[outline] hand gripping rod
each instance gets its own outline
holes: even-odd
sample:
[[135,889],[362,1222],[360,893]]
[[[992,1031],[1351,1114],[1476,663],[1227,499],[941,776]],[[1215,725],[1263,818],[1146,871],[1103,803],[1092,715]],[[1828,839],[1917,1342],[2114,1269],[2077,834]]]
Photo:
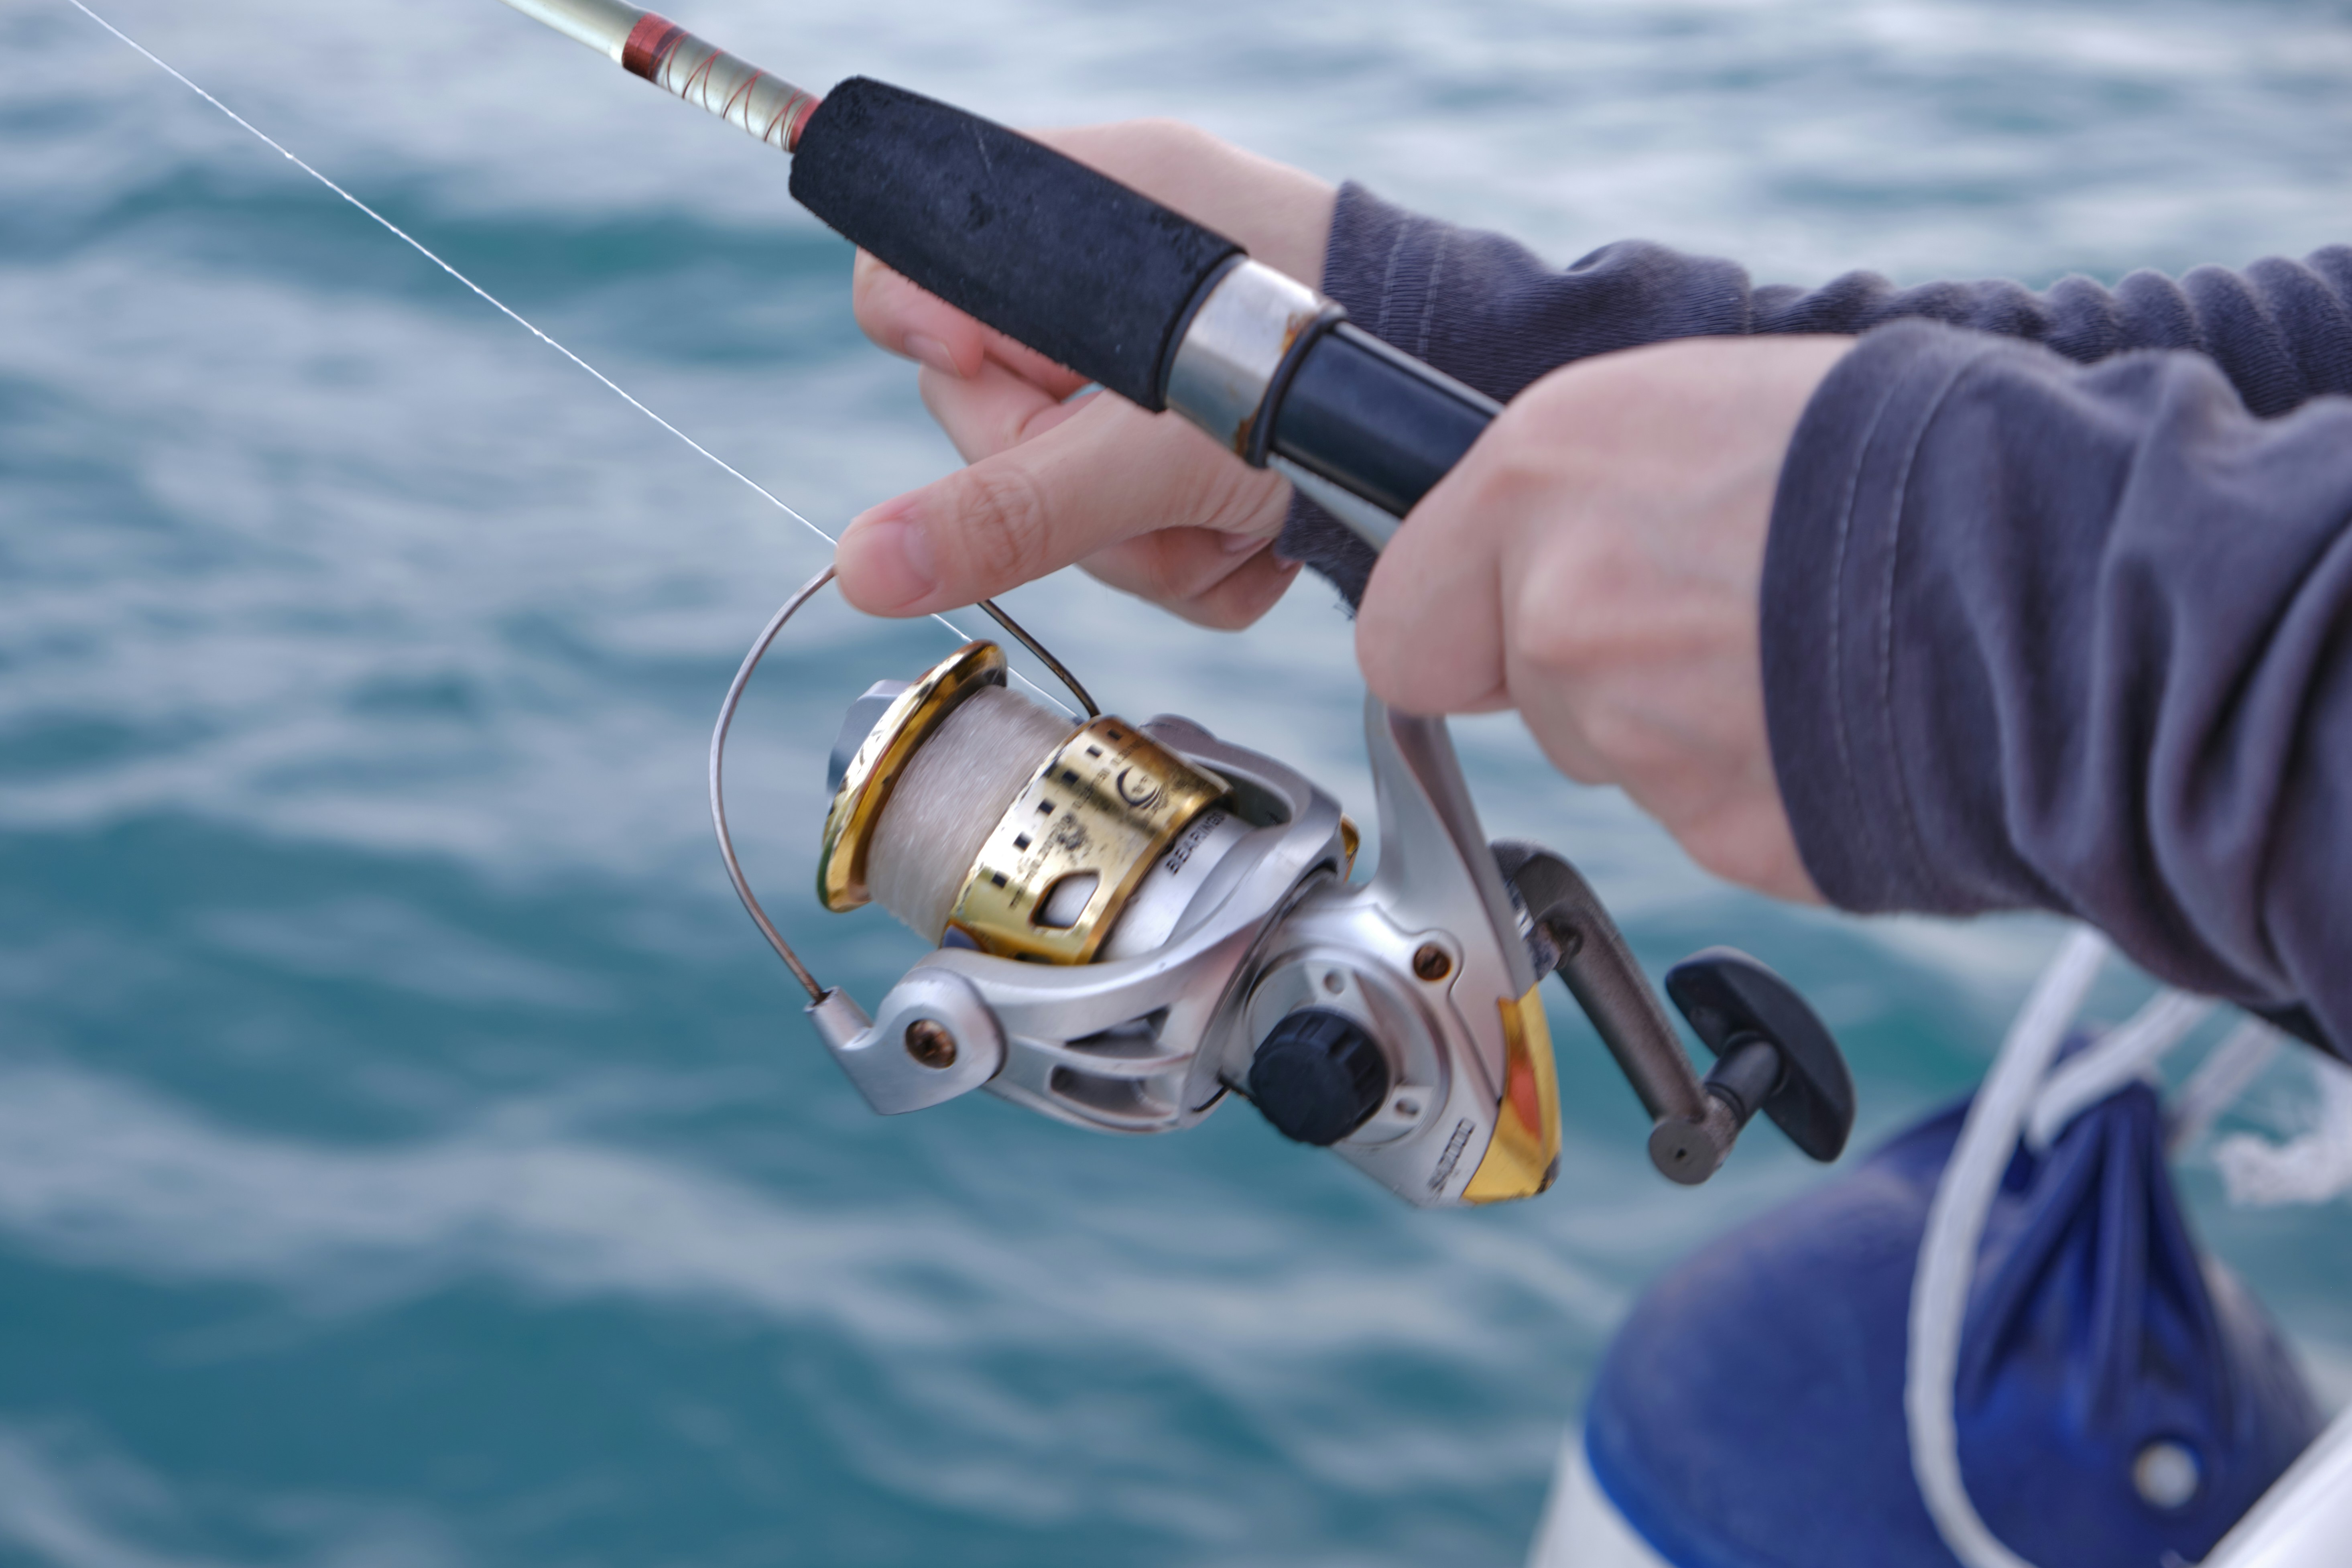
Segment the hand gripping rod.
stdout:
[[1378,549],[1500,411],[1500,405],[1349,324],[1341,307],[1245,255],[1239,245],[1040,143],[961,110],[869,79],[853,78],[819,99],[705,42],[658,15],[610,0],[505,0],[511,6],[595,49],[625,68],[794,156],[792,195],[836,231],[948,302],[1144,408],[1177,411],[1255,467],[1274,467]]

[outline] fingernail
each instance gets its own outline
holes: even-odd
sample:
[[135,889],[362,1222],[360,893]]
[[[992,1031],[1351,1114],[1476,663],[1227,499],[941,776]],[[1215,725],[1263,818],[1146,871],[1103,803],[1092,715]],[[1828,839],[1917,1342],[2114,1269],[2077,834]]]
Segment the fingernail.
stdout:
[[1230,555],[1240,555],[1253,552],[1263,547],[1267,542],[1260,536],[1244,533],[1229,533],[1223,536],[1221,542],[1223,552]]
[[935,564],[926,529],[912,517],[913,507],[903,499],[878,506],[853,520],[837,550],[836,560],[846,586],[855,585],[859,606],[885,614],[898,612],[929,597],[937,591]]
[[907,353],[927,366],[946,374],[961,378],[961,374],[946,344],[934,337],[921,333],[908,333],[901,342]]

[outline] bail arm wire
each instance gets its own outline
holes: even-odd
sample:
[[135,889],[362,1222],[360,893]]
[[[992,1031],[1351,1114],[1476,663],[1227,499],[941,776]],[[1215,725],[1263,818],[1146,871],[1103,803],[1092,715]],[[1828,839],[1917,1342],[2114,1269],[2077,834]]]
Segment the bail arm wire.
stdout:
[[[709,800],[714,829],[730,879],[751,920],[810,996],[813,1005],[824,1003],[827,994],[764,912],[740,864],[727,820],[723,789],[723,761],[726,743],[743,692],[765,654],[793,616],[835,577],[835,567],[828,565],[801,587],[771,618],[747,654],[727,691],[711,737],[708,766]],[[982,600],[978,605],[1041,661],[1075,697],[1091,720],[1100,717],[1099,709],[1067,668],[992,600]]]

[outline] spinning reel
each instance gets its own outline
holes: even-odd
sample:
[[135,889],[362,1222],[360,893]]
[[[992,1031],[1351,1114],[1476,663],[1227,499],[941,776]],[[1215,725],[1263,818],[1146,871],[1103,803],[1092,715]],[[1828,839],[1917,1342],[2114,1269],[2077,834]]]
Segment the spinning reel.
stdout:
[[836,912],[877,900],[937,947],[892,987],[871,1019],[843,990],[820,986],[766,916],[738,865],[726,823],[721,771],[728,731],[750,676],[792,616],[833,578],[828,568],[772,619],[731,684],[713,737],[709,773],[713,817],[730,875],[752,918],[808,992],[818,1037],[876,1112],[912,1112],[980,1089],[1073,1124],[1125,1134],[1171,1131],[1198,1123],[1230,1090],[1248,1098],[1286,1137],[1328,1148],[1412,1205],[1441,1207],[1528,1197],[1557,1174],[1561,1129],[1552,1045],[1537,985],[1546,973],[1562,976],[1654,1121],[1649,1153],[1660,1173],[1688,1185],[1711,1176],[1759,1109],[1812,1159],[1835,1159],[1853,1124],[1853,1087],[1832,1037],[1791,987],[1744,953],[1713,948],[1671,971],[1665,990],[1717,1060],[1702,1080],[1612,920],[1568,861],[1532,845],[1486,843],[1444,723],[1366,703],[1366,731],[1382,849],[1370,881],[1350,882],[1358,834],[1334,798],[1293,769],[1169,715],[1138,725],[1103,715],[1067,671],[992,604],[982,606],[1055,672],[1087,712],[1079,725],[1011,691],[1001,648],[971,642],[911,682],[881,681],[852,704],[835,750],[818,874],[819,900]]

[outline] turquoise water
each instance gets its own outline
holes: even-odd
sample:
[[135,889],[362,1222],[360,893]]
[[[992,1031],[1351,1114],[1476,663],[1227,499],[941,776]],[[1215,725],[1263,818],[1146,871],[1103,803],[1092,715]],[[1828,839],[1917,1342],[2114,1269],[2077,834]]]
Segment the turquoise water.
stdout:
[[[824,548],[56,0],[5,0],[0,288],[0,1562],[100,1568],[544,1564],[1505,1564],[1524,1552],[1555,1447],[1606,1335],[1654,1270],[1818,1174],[1763,1137],[1709,1190],[1670,1191],[1645,1171],[1638,1114],[1583,1026],[1556,1004],[1570,1139],[1559,1187],[1508,1212],[1423,1215],[1234,1107],[1185,1137],[1113,1142],[976,1098],[898,1121],[869,1117],[805,1032],[795,991],[732,902],[702,816],[702,751],[714,706],[749,637]],[[2237,262],[2347,237],[2352,11],[2311,0],[2059,4],[1643,0],[1265,5],[697,0],[683,19],[811,84],[865,70],[1019,121],[1169,113],[1445,215],[1517,230],[1562,259],[1629,233],[1737,255],[1780,280],[1869,264],[1904,278]],[[951,464],[901,367],[865,347],[846,315],[846,250],[788,205],[781,163],[485,0],[377,5],[116,0],[109,15],[825,527]],[[1552,776],[1508,719],[1461,727],[1491,831],[1549,839],[1583,862],[1654,968],[1707,941],[1738,942],[1800,978],[1850,1047],[1874,1135],[1971,1083],[2053,936],[2043,921],[1865,923],[1780,910],[1712,884],[1621,803]],[[1245,637],[1195,632],[1076,578],[1025,589],[1014,602],[1118,711],[1179,710],[1303,765],[1370,816],[1346,625],[1312,584]],[[824,749],[846,698],[953,646],[940,627],[863,623],[833,604],[798,628],[748,706],[734,776],[746,857],[823,975],[872,1003],[917,949],[878,912],[833,920],[807,908]],[[2331,1392],[2352,1384],[2352,1271],[2341,1213],[2236,1214],[2197,1157],[2184,1168],[2206,1232],[2278,1310]],[[2302,1079],[2283,1066],[2248,1102],[2252,1123],[2292,1129]]]

